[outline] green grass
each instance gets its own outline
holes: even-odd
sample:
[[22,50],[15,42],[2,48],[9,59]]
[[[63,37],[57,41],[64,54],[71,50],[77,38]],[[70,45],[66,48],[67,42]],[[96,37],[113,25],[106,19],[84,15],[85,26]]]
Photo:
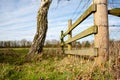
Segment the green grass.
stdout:
[[71,57],[69,58],[65,56],[67,55],[62,54],[60,50],[58,49],[44,49],[43,55],[40,59],[36,59],[39,57],[35,57],[35,59],[31,62],[27,63],[24,58],[25,56],[28,52],[28,48],[15,48],[11,49],[0,49],[0,80],[81,80],[114,80],[114,78],[110,72],[106,69],[105,71],[101,71],[101,70],[97,68],[93,69],[92,66],[94,65],[94,61],[84,60],[82,59],[84,58],[76,57]]

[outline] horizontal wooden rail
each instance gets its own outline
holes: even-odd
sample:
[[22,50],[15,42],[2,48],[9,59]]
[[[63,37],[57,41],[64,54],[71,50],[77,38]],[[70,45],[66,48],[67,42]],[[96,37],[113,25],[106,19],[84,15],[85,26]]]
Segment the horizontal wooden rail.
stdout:
[[85,49],[77,50],[73,50],[65,51],[65,54],[71,54],[84,56],[97,56],[98,54],[97,55],[98,49],[96,48],[88,48],[90,49]]
[[114,15],[115,16],[120,17],[120,8],[113,8],[115,9],[108,10],[108,14]]
[[96,34],[97,32],[97,26],[93,26],[89,28],[80,33],[72,38],[66,41],[65,44],[67,44],[77,40],[83,38],[92,34]]
[[83,21],[90,15],[97,10],[97,8],[95,4],[92,4],[83,14],[83,16],[82,14],[74,24],[73,22],[73,25],[66,31],[62,37],[64,37],[71,31],[78,25]]

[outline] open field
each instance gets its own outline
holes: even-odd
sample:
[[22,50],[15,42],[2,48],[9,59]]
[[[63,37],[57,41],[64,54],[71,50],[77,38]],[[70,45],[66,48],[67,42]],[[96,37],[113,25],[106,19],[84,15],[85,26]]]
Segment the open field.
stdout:
[[28,50],[28,48],[12,48],[6,49],[8,48],[2,48],[4,49],[0,49],[0,80],[115,80],[114,71],[112,71],[110,66],[107,62],[106,65],[107,66],[103,69],[102,70],[96,67],[93,66],[95,66],[94,61],[92,58],[76,56],[71,56],[67,57],[64,53],[63,55],[60,49],[44,49],[43,55],[36,55],[31,62],[25,62],[25,55],[27,54]]

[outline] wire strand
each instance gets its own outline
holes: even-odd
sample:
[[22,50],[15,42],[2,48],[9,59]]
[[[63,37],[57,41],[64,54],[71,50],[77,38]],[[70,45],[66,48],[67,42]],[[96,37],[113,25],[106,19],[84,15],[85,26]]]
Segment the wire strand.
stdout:
[[[80,14],[81,14],[82,10],[86,10],[84,9],[87,8],[88,5],[90,1],[91,0],[87,0],[86,3],[85,2],[81,9],[78,10],[81,10],[77,13]],[[78,17],[80,16],[78,15],[77,15],[72,19],[74,20]]]
[[75,15],[76,17],[76,14],[80,7],[81,5],[82,1],[83,0],[79,1],[79,3],[74,12],[72,16],[71,15],[71,20]]

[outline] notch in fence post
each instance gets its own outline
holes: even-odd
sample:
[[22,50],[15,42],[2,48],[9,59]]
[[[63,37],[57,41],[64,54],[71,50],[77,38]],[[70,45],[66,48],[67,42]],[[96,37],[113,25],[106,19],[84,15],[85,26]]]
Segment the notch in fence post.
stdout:
[[63,33],[65,32],[61,31],[61,45],[62,53],[64,53],[64,40]]
[[95,34],[95,38],[94,43],[95,43],[95,47],[98,48],[98,57],[96,57],[96,65],[100,66],[104,65],[107,60],[108,60],[109,48],[109,36],[108,21],[108,12],[107,8],[108,10],[107,5],[107,0],[94,0],[94,4],[98,5],[97,6],[97,10],[94,14],[94,25],[97,25],[98,27],[98,32],[99,33]]
[[[72,25],[72,20],[70,20],[72,19],[68,20],[68,31]],[[72,50],[72,43],[68,43],[68,51]],[[68,34],[68,40],[72,38],[72,32],[71,30]],[[70,56],[69,54],[68,56]]]

